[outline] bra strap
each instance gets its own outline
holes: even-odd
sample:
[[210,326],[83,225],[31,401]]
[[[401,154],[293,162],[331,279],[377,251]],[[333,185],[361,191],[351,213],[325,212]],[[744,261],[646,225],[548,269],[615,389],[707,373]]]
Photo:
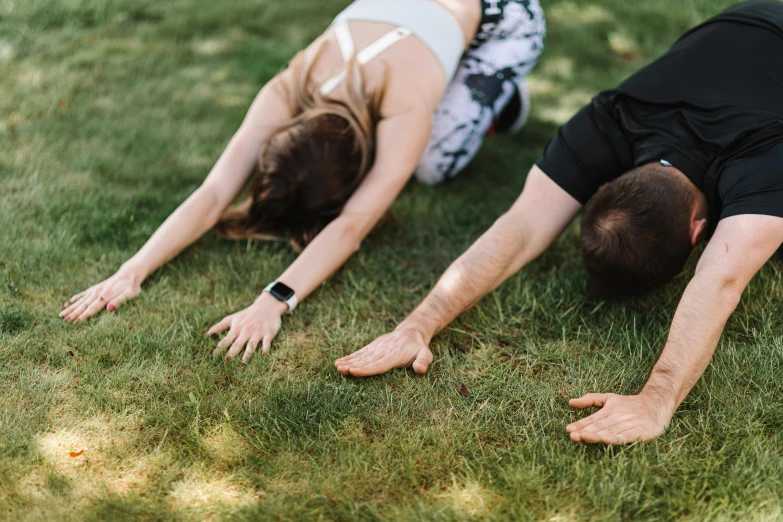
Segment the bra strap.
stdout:
[[346,22],[341,22],[335,26],[335,35],[343,58],[344,62],[348,62],[355,52],[354,42],[349,28]]
[[[406,28],[400,27],[389,32],[355,55],[359,65],[364,65],[393,45],[399,41],[404,39],[410,35],[411,31]],[[336,88],[346,78],[346,72],[342,71],[321,85],[320,94],[325,97]],[[340,39],[340,33],[344,31],[339,27],[343,26],[345,31],[351,40],[351,50],[353,50],[353,42],[346,23],[342,23],[335,26],[336,35],[345,61],[349,60],[353,53],[346,58],[345,53],[345,49]]]

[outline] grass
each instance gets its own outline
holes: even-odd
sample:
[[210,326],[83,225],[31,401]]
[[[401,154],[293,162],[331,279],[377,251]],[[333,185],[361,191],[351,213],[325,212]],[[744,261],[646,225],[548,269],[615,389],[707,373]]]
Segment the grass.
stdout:
[[[347,520],[778,520],[783,519],[783,342],[780,316],[781,264],[769,263],[752,283],[726,329],[714,361],[659,440],[627,447],[591,447],[570,443],[563,427],[580,415],[567,407],[567,399],[586,391],[632,392],[642,383],[661,346],[679,296],[696,261],[675,283],[648,299],[624,304],[605,303],[589,293],[578,254],[577,227],[573,227],[543,256],[435,338],[435,363],[424,377],[400,370],[367,381],[340,377],[331,362],[393,327],[424,295],[446,267],[512,202],[546,140],[582,103],[662,53],[682,31],[730,3],[723,0],[661,0],[654,2],[551,0],[545,3],[549,24],[548,46],[532,80],[535,102],[533,120],[519,136],[488,141],[473,165],[453,182],[439,187],[409,186],[395,205],[397,223],[366,241],[361,251],[286,321],[271,355],[245,367],[209,358],[214,342],[199,335],[209,324],[247,305],[295,256],[284,244],[226,242],[210,234],[148,280],[139,299],[78,327],[57,319],[59,304],[70,295],[110,275],[199,184],[237,126],[256,91],[321,30],[347,1],[197,0],[0,0],[0,361],[0,520]],[[456,392],[463,383],[471,395]]]

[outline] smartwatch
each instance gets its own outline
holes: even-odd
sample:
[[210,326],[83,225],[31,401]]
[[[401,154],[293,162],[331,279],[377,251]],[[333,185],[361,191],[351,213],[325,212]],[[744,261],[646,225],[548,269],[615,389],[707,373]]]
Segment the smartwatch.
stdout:
[[283,283],[278,281],[276,281],[269,284],[263,291],[267,292],[280,301],[286,304],[289,307],[286,313],[291,314],[299,302],[296,296],[295,291]]

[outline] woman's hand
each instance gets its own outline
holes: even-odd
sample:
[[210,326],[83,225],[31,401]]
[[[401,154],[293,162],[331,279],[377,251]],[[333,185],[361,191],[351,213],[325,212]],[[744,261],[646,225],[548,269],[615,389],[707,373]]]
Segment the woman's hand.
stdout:
[[82,322],[104,309],[112,312],[126,301],[135,297],[141,292],[141,284],[143,280],[143,276],[140,271],[130,267],[122,266],[114,275],[102,282],[93,286],[82,292],[75,295],[63,304],[59,316],[63,317],[65,321]]
[[242,363],[248,363],[260,342],[262,346],[262,355],[268,355],[272,342],[281,327],[281,317],[287,310],[287,305],[279,301],[265,291],[252,305],[241,311],[226,317],[221,321],[210,328],[205,335],[212,335],[228,329],[228,333],[220,342],[213,352],[213,356],[217,356],[227,347],[231,346],[225,358],[228,362],[238,355],[241,350],[245,348]]

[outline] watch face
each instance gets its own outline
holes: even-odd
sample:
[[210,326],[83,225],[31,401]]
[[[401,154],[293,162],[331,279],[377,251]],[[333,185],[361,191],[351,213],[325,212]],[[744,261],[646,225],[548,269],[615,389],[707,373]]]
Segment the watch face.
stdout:
[[285,302],[292,298],[295,294],[294,290],[289,287],[281,282],[277,282],[270,290],[270,294],[271,294],[279,300]]

